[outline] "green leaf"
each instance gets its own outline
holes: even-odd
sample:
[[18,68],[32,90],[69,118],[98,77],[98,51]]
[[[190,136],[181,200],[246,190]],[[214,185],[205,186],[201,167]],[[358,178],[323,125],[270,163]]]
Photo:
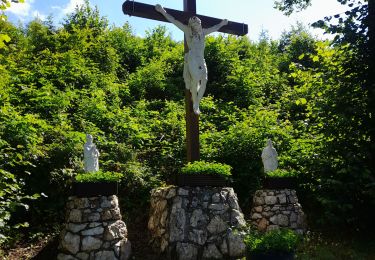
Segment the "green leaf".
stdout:
[[115,182],[120,180],[123,176],[123,174],[115,172],[105,172],[100,171],[96,172],[90,172],[88,173],[78,174],[75,178],[77,182]]
[[9,42],[11,39],[8,35],[4,34],[0,34],[0,49],[5,47],[6,46],[5,43]]
[[225,164],[208,162],[202,161],[193,161],[195,162],[190,162],[180,170],[184,174],[216,174],[224,176],[231,176],[231,166]]

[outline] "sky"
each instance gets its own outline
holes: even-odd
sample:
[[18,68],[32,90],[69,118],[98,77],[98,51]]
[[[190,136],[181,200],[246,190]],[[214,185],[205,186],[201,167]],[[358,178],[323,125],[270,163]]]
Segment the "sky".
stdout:
[[[197,13],[203,15],[248,24],[250,39],[256,41],[262,31],[267,31],[269,37],[275,40],[280,38],[283,31],[287,31],[298,22],[302,22],[306,26],[326,16],[342,13],[346,11],[346,7],[338,3],[337,0],[312,0],[312,5],[305,10],[294,14],[288,17],[281,12],[273,8],[274,0],[197,0]],[[76,6],[84,4],[84,0],[25,0],[25,3],[19,4],[13,4],[6,12],[10,21],[16,24],[21,23],[26,24],[31,20],[38,16],[42,21],[49,15],[53,16],[56,25],[60,25],[63,20],[69,13],[73,12]],[[123,14],[122,9],[123,0],[89,0],[91,6],[97,6],[101,15],[106,17],[111,25],[121,26],[128,21],[135,34],[141,36],[145,35],[146,30],[151,30],[158,25],[165,25],[175,40],[183,40],[183,33],[176,28],[172,24],[149,20],[143,18],[131,17]],[[172,9],[182,10],[183,4],[183,0],[137,0],[135,1],[153,5],[160,4],[164,7]],[[330,36],[324,35],[321,30],[311,30],[312,34],[322,39],[328,38]]]

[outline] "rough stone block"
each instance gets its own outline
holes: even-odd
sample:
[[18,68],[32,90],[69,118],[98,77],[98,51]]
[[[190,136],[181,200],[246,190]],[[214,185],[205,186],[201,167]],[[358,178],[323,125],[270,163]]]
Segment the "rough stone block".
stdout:
[[110,220],[112,219],[112,215],[110,210],[108,209],[106,210],[104,210],[101,214],[101,218],[103,221]]
[[113,208],[115,209],[111,209],[112,219],[115,220],[121,220],[122,218],[121,213],[119,208]]
[[97,212],[93,212],[95,213],[91,213],[84,217],[84,220],[90,222],[96,222],[100,220],[100,214]]
[[128,260],[130,258],[131,254],[131,244],[129,240],[125,239],[121,241],[120,256],[119,260]]
[[212,234],[217,234],[222,232],[228,229],[228,227],[229,227],[227,223],[223,221],[220,217],[216,215],[216,216],[213,217],[210,222],[207,226],[207,230]]
[[179,188],[178,191],[178,195],[183,196],[188,196],[189,194],[189,190],[183,188]]
[[265,231],[267,228],[269,222],[268,222],[266,218],[263,218],[259,221],[258,226],[258,230],[263,231]]
[[127,235],[127,230],[126,226],[124,222],[120,220],[118,220],[108,225],[105,230],[104,234],[104,238],[106,241],[110,241],[118,239],[122,239],[126,237]]
[[99,239],[91,236],[86,236],[88,237],[83,237],[82,242],[82,250],[85,251],[92,251],[100,248],[102,244],[102,240]]
[[219,193],[214,193],[216,194],[212,195],[212,202],[214,203],[218,203],[222,200],[220,200],[221,197]]
[[206,231],[197,229],[195,229],[190,232],[189,233],[189,240],[195,243],[195,244],[204,245],[206,242],[208,236]]
[[81,232],[82,235],[89,236],[93,236],[98,235],[103,233],[104,229],[103,227],[97,227],[89,229],[88,229]]
[[278,220],[278,225],[279,225],[283,227],[287,227],[289,226],[289,222],[288,217],[282,214],[280,214],[277,216]]
[[176,190],[177,189],[174,188],[170,189],[167,193],[166,197],[164,198],[169,199],[170,199],[176,196]]
[[222,203],[216,203],[215,204],[211,204],[207,207],[211,210],[220,211],[226,211],[229,207],[229,206]]
[[113,251],[100,251],[95,254],[95,260],[105,260],[116,259],[115,255]]
[[231,216],[231,226],[244,227],[246,224],[246,222],[242,213],[242,212],[239,211],[235,209],[232,209]]
[[72,233],[77,233],[86,228],[87,224],[86,223],[82,224],[69,223],[66,225],[66,229],[69,231],[74,232]]
[[61,253],[60,252],[57,256],[57,260],[76,260],[78,259],[72,256],[73,255],[68,255]]
[[254,196],[253,201],[254,205],[256,206],[263,205],[265,203],[264,198],[265,197],[259,196]]
[[82,214],[81,210],[77,209],[72,209],[70,212],[68,219],[67,223],[68,222],[70,222],[77,223],[82,222]]
[[88,260],[89,258],[89,254],[82,252],[81,252],[77,254],[76,257],[81,260]]
[[268,205],[273,205],[277,203],[277,198],[274,196],[266,196],[265,199],[265,203]]
[[239,210],[240,207],[239,206],[237,197],[235,195],[233,196],[229,196],[227,200],[228,200],[229,206],[234,209]]
[[281,204],[285,204],[287,202],[286,195],[284,194],[280,194],[282,195],[277,196],[278,202]]
[[188,243],[177,243],[176,247],[177,259],[178,260],[188,260],[197,259],[198,253],[198,249],[195,245]]
[[171,242],[178,241],[182,241],[184,240],[185,232],[185,227],[186,217],[185,210],[180,208],[181,209],[176,209],[175,212],[172,212],[170,218],[169,230],[170,232],[169,241]]
[[243,241],[243,237],[238,234],[234,234],[233,232],[230,232],[228,236],[228,242],[229,252],[229,256],[233,258],[239,258],[244,256],[246,251],[246,246]]
[[195,209],[191,215],[190,221],[190,225],[194,228],[195,228],[199,226],[206,225],[209,219],[208,215],[204,214],[202,210],[200,209]]
[[251,219],[256,220],[257,219],[261,219],[262,217],[262,215],[258,213],[254,213],[253,215],[252,213]]
[[79,250],[80,240],[80,236],[69,232],[66,232],[62,239],[61,244],[61,246],[63,250],[73,254],[76,254]]
[[223,255],[220,252],[215,244],[209,244],[204,248],[203,255],[203,259],[223,259]]
[[74,207],[78,209],[88,208],[89,206],[89,200],[86,198],[76,198],[74,201]]

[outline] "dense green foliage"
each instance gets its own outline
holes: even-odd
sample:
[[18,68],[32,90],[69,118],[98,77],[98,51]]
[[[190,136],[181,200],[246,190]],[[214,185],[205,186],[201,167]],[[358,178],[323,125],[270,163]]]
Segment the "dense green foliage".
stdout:
[[301,241],[301,236],[297,234],[292,230],[288,229],[279,229],[275,230],[272,230],[268,232],[264,233],[258,232],[253,230],[247,234],[244,239],[244,242],[249,253],[270,253],[270,252],[282,254],[285,253],[292,253],[296,250],[298,245]]
[[271,171],[266,173],[266,176],[271,177],[272,179],[272,177],[276,178],[289,177],[294,177],[296,173],[295,172],[282,169],[277,169],[273,171]]
[[224,164],[220,163],[216,163],[201,161],[193,161],[195,162],[190,162],[185,166],[181,168],[181,173],[186,174],[207,174],[220,175],[226,177],[231,176],[231,166]]
[[[164,183],[185,164],[185,122],[183,68],[183,44],[172,40],[163,27],[158,27],[148,32],[145,38],[136,37],[127,23],[121,28],[107,26],[108,22],[94,9],[84,6],[66,18],[61,28],[55,28],[50,20],[44,21],[34,20],[24,28],[0,20],[0,31],[10,37],[0,52],[0,186],[4,192],[0,193],[0,240],[16,236],[12,227],[27,222],[31,225],[29,231],[43,232],[62,222],[64,204],[75,176],[83,167],[82,158],[85,133],[92,134],[101,153],[100,160],[101,170],[124,174],[120,184],[120,194],[125,211],[132,217],[134,211],[147,212],[150,189]],[[283,35],[281,41],[271,41],[262,36],[256,43],[245,37],[207,37],[205,55],[209,73],[206,95],[201,104],[200,138],[202,160],[224,163],[232,167],[233,184],[244,208],[250,208],[253,192],[259,188],[263,173],[260,155],[266,140],[271,137],[278,151],[280,168],[296,172],[301,201],[309,217],[311,226],[356,229],[366,229],[372,218],[366,211],[375,205],[374,179],[367,166],[366,148],[369,144],[369,137],[365,122],[367,118],[367,92],[363,90],[358,70],[351,69],[350,63],[358,66],[354,46],[338,43],[334,45],[315,39],[300,25]],[[44,194],[35,200],[29,200],[33,194]]]
[[122,177],[122,173],[110,172],[96,171],[98,172],[82,173],[78,174],[75,176],[75,180],[78,182],[115,182],[119,181]]

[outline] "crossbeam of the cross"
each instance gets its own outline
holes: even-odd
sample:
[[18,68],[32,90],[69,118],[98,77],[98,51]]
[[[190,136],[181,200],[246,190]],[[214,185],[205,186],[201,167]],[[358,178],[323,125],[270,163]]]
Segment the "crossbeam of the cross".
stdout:
[[[122,8],[124,13],[133,16],[168,22],[165,17],[155,10],[155,6],[147,4],[131,1],[124,1]],[[166,11],[176,19],[186,24],[191,16],[196,16],[201,19],[203,28],[208,28],[218,24],[223,20],[197,14],[186,12],[165,8]],[[221,27],[218,31],[220,32],[237,35],[246,35],[248,32],[248,24],[240,23],[229,21],[228,25]]]

